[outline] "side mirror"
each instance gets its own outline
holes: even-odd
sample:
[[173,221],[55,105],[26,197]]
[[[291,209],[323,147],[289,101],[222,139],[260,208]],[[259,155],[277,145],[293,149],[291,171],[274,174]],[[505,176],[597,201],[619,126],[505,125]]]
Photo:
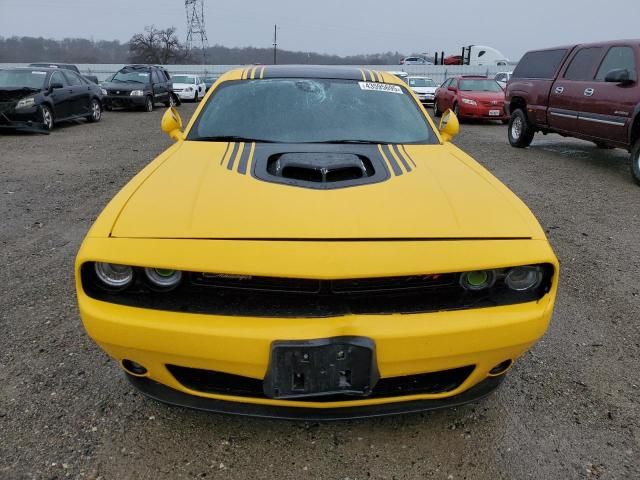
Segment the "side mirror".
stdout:
[[605,77],[605,82],[616,83],[624,83],[624,84],[632,82],[630,72],[626,69],[615,69],[608,72]]
[[184,139],[182,131],[182,121],[180,115],[174,107],[170,107],[165,113],[161,121],[161,129],[171,138],[175,141],[180,141]]
[[50,90],[52,91],[57,89],[61,89],[64,88],[63,84],[58,82],[57,82],[50,84]]
[[439,125],[439,131],[442,137],[445,142],[450,142],[459,132],[459,121],[457,117],[453,111],[449,108],[443,115]]
[[453,86],[449,86],[448,89],[450,91],[456,92],[457,90],[457,88]]

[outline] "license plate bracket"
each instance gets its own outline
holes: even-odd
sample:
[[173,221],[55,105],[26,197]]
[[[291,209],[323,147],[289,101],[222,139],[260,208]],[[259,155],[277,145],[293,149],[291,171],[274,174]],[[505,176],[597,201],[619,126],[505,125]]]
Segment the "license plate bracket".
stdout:
[[368,396],[379,379],[375,354],[375,344],[371,339],[363,337],[335,337],[331,338],[299,341],[273,341],[271,348],[271,355],[269,367],[263,383],[263,391],[268,397],[276,399],[290,399],[341,394],[357,396]]

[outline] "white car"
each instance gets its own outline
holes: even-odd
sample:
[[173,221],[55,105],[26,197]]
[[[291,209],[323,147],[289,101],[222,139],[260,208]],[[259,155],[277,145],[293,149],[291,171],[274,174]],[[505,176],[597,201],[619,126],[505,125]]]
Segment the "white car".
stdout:
[[402,71],[389,71],[386,73],[392,74],[396,76],[406,83],[409,75],[406,72]]
[[182,100],[191,100],[196,102],[206,94],[206,86],[202,78],[196,75],[177,74],[172,76],[173,86],[174,93]]
[[431,78],[418,76],[410,76],[407,80],[409,87],[414,91],[421,103],[426,104],[434,104],[435,92],[438,86]]
[[513,72],[509,71],[510,72],[500,72],[496,74],[494,78],[496,82],[498,82],[503,89],[507,87],[506,86],[511,77]]

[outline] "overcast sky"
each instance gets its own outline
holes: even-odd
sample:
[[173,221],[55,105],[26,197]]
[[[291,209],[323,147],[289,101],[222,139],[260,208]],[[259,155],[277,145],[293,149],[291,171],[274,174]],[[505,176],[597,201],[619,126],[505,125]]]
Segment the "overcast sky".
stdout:
[[[493,46],[512,59],[517,59],[528,49],[579,42],[640,37],[640,0],[483,0],[430,1],[426,0],[360,1],[340,0],[247,0],[225,1],[205,0],[205,14],[208,37],[210,45],[271,47],[274,23],[278,23],[278,42],[280,48],[342,55],[391,51],[410,53],[443,51],[456,55],[462,45],[476,44]],[[0,0],[0,36],[41,36],[49,38],[79,37],[125,41],[148,25],[153,24],[160,27],[176,26],[182,41],[187,33],[184,0]]]

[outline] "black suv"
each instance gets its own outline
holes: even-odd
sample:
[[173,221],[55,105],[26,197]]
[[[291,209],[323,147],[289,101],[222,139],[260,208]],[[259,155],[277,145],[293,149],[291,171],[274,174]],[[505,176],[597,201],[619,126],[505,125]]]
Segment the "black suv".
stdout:
[[166,106],[173,106],[177,104],[177,98],[174,93],[172,81],[168,72],[160,66],[142,65],[130,65],[124,67],[116,73],[110,81],[102,84],[105,109],[110,110],[115,107],[132,108],[141,108],[148,112],[153,111],[155,103],[162,103]]

